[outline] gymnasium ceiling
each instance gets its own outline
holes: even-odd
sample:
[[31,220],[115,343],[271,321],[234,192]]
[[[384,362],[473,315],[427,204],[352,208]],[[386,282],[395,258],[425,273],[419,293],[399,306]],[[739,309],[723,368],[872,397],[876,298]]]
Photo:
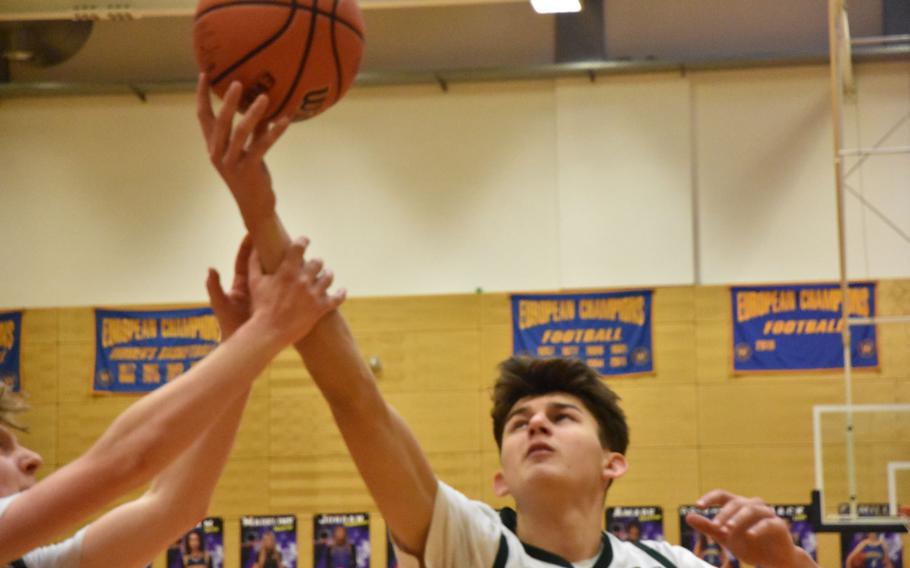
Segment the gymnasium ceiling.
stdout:
[[[526,0],[360,0],[365,14],[368,44],[360,81],[379,83],[411,83],[444,78],[521,75],[531,76],[558,63],[557,48],[557,16],[535,14]],[[617,64],[715,64],[743,66],[759,62],[821,60],[827,49],[827,0],[604,0],[596,32],[605,47],[605,60]],[[94,20],[87,41],[67,61],[48,67],[13,61],[0,71],[0,88],[46,82],[117,84],[187,84],[195,79],[196,70],[191,51],[192,0],[119,0],[110,5],[121,14],[115,19]],[[0,38],[32,18],[61,17],[75,3],[71,0],[0,0]],[[910,0],[852,0],[848,6],[853,37],[882,35],[887,15],[883,4]],[[906,46],[897,48],[898,57],[909,57]]]

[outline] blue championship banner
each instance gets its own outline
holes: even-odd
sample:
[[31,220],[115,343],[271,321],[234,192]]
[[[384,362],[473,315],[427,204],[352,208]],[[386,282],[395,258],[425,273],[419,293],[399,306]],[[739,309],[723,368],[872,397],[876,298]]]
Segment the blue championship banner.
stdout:
[[0,313],[0,380],[5,388],[9,388],[17,393],[21,387],[20,358],[20,349],[22,334],[22,311]]
[[513,353],[544,357],[571,357],[581,359],[602,375],[612,376],[653,373],[652,304],[652,290],[621,292],[569,294],[548,294],[512,295]]
[[[734,372],[790,371],[819,370],[843,368],[842,326],[841,317],[842,292],[838,284],[731,287],[731,298],[733,329]],[[878,350],[875,325],[851,326],[852,367],[878,367]],[[876,312],[876,288],[874,283],[857,283],[849,285],[849,312],[852,317],[873,317]]]
[[96,392],[134,393],[150,391],[177,377],[216,348],[221,336],[219,325],[210,308],[160,311],[117,311],[96,309],[96,349],[93,387]]

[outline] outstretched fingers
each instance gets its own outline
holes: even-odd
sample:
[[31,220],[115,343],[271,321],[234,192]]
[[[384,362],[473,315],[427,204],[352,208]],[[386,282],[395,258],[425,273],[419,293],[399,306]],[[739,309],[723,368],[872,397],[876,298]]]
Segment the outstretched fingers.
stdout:
[[228,298],[221,284],[219,272],[213,268],[209,268],[206,283],[206,287],[213,310],[217,313],[229,304]]
[[246,153],[247,147],[250,143],[250,138],[264,117],[269,103],[268,97],[264,94],[260,94],[249,108],[238,124],[233,130],[231,134],[231,138],[224,157],[224,163],[229,164],[234,163],[241,159]]
[[224,96],[224,100],[211,128],[209,149],[211,161],[219,168],[222,164],[230,141],[234,115],[237,111],[242,93],[242,86],[239,81],[232,82]]
[[309,239],[305,237],[297,237],[291,244],[285,252],[285,257],[277,272],[287,278],[298,278],[305,264],[304,257],[306,250],[309,245]]
[[284,117],[269,125],[261,125],[257,130],[252,142],[247,150],[248,155],[253,159],[262,159],[268,151],[287,129],[291,122],[291,117]]
[[331,269],[325,269],[320,272],[317,272],[314,283],[315,291],[320,294],[326,294],[333,282],[334,278],[334,274]]
[[691,512],[686,515],[685,519],[688,525],[697,531],[707,535],[718,542],[723,543],[727,537],[727,533],[718,525],[706,517],[697,513]]
[[336,309],[342,305],[346,299],[347,295],[346,289],[342,288],[334,293],[328,296],[330,303],[332,309]]
[[696,505],[700,508],[705,508],[713,506],[724,506],[730,501],[738,497],[734,494],[722,489],[715,489],[705,494],[697,500]]
[[207,75],[201,72],[197,80],[196,95],[197,118],[202,129],[207,145],[207,149],[211,154],[210,137],[215,121],[215,116],[211,105],[210,92]]

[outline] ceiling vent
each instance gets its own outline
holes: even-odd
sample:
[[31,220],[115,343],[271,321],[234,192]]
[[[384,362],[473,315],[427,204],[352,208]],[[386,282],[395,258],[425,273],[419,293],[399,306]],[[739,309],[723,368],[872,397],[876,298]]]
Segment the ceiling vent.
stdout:
[[11,63],[21,63],[41,67],[52,66],[66,61],[82,48],[91,34],[93,21],[56,21],[0,22],[0,46],[2,58]]

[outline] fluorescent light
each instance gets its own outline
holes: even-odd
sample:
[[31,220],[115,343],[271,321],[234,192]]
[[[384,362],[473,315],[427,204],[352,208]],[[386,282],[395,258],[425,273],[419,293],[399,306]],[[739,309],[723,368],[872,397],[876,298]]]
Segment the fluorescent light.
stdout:
[[573,12],[580,12],[582,8],[581,0],[530,0],[535,12],[543,14],[560,13]]

